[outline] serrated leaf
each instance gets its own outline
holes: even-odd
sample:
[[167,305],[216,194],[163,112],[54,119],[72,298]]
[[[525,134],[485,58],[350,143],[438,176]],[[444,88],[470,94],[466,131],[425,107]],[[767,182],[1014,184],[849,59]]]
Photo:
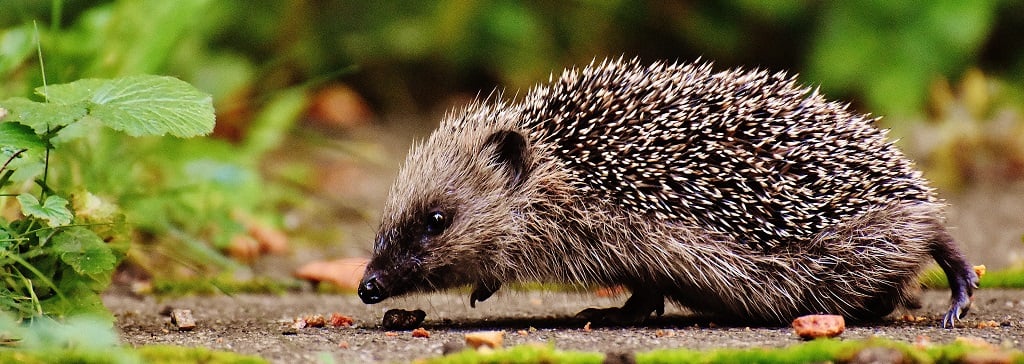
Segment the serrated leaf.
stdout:
[[89,115],[97,118],[107,126],[134,136],[171,134],[180,137],[188,137],[212,133],[215,119],[211,96],[202,92],[185,82],[172,77],[163,76],[139,75],[108,80],[84,79],[66,84],[50,86],[45,92],[41,87],[36,89],[37,93],[47,92],[49,101],[65,104],[73,104],[83,101],[89,101]]
[[7,109],[9,114],[4,121],[15,121],[32,128],[36,134],[42,134],[56,127],[68,125],[86,115],[87,111],[83,102],[55,103],[42,103],[23,98],[10,98],[0,102],[0,107]]
[[112,272],[115,267],[117,260],[112,251],[100,237],[90,230],[80,227],[71,227],[63,230],[52,238],[54,251],[60,256],[62,261],[70,266],[79,274],[86,275]]
[[63,226],[69,224],[72,218],[72,212],[67,208],[68,200],[55,195],[47,197],[42,204],[32,195],[24,193],[17,196],[18,200],[22,206],[22,211],[24,215],[37,217],[47,220],[49,226],[54,227]]
[[17,149],[40,150],[45,148],[45,144],[41,138],[35,133],[31,127],[17,122],[0,122],[0,147],[7,147]]

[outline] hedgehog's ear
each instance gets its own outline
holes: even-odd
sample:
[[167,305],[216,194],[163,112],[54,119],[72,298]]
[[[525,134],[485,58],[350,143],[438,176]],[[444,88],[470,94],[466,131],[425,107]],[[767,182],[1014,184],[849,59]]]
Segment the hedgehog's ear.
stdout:
[[494,133],[488,136],[484,143],[482,151],[492,153],[491,157],[499,164],[504,166],[509,173],[508,187],[519,186],[526,178],[529,161],[526,138],[523,135],[517,132],[509,130],[503,130]]

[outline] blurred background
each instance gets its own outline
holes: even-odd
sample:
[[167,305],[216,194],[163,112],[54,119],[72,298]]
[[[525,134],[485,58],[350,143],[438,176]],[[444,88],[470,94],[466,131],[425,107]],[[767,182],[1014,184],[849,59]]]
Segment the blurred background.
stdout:
[[2,0],[0,8],[0,99],[30,95],[42,82],[42,66],[49,84],[146,73],[176,76],[213,95],[218,121],[212,137],[184,140],[169,138],[132,138],[100,131],[52,163],[55,183],[82,187],[122,210],[132,225],[132,246],[118,276],[130,281],[156,281],[221,276],[244,280],[255,277],[289,277],[296,268],[311,261],[367,255],[388,188],[410,143],[430,132],[444,112],[500,88],[515,96],[561,69],[611,57],[638,57],[645,61],[713,61],[718,69],[741,66],[798,72],[803,83],[819,87],[829,99],[849,101],[854,109],[883,117],[880,121],[951,204],[950,223],[974,262],[997,270],[1024,264],[1024,1],[997,1],[521,1],[450,0],[419,2],[296,0],[177,0],[85,1]]

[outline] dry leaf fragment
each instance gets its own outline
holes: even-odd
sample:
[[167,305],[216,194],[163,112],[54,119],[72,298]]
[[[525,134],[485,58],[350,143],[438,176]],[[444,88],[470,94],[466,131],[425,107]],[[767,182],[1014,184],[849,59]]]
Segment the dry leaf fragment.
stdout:
[[310,262],[297,269],[294,274],[298,278],[315,282],[326,282],[334,285],[343,290],[355,290],[357,289],[368,260],[367,258],[343,258],[338,260]]
[[415,337],[424,338],[428,338],[430,337],[430,333],[426,330],[424,328],[420,327],[421,328],[414,329],[412,332],[412,337],[417,338]]
[[502,346],[504,333],[503,331],[482,331],[478,332],[474,332],[465,334],[465,338],[466,344],[474,348],[478,349],[483,346],[486,346],[492,348],[499,348]]
[[330,316],[330,322],[333,327],[347,327],[353,325],[354,321],[352,318],[335,312]]

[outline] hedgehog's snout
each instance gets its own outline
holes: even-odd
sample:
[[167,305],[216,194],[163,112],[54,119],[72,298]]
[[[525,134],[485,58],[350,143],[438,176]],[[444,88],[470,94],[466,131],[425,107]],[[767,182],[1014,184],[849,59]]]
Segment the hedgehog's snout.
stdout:
[[381,302],[388,297],[380,280],[380,274],[377,272],[372,272],[368,271],[364,276],[358,287],[358,294],[362,301],[367,304],[373,304]]

